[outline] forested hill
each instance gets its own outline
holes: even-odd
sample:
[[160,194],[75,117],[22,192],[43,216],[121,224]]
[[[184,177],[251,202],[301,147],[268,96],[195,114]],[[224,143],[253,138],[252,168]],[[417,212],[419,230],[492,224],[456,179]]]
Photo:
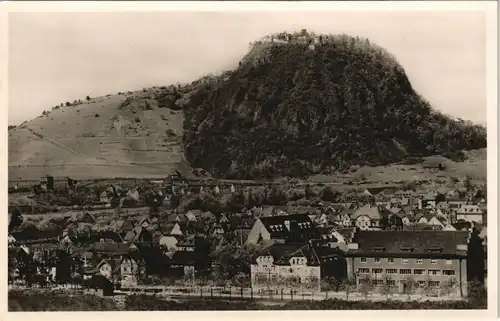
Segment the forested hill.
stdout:
[[366,40],[343,35],[335,36],[329,35],[315,36],[304,31],[296,34],[281,33],[257,41],[240,63],[237,69],[217,78],[204,82],[191,92],[189,100],[184,106],[184,131],[183,140],[185,156],[192,166],[204,168],[219,177],[248,179],[283,175],[296,176],[345,170],[354,165],[383,165],[414,157],[442,154],[457,155],[460,151],[486,147],[486,129],[463,120],[454,120],[434,110],[426,100],[414,91],[403,68],[391,54]]

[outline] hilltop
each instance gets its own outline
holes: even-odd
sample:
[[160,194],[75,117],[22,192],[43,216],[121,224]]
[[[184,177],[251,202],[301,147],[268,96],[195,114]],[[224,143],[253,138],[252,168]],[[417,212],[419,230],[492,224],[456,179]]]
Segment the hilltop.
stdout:
[[194,166],[203,168],[220,177],[253,179],[261,177],[286,176],[305,176],[348,171],[352,166],[378,166],[440,154],[459,161],[465,159],[462,150],[486,148],[486,129],[464,121],[452,119],[434,110],[426,100],[415,92],[403,68],[390,53],[367,40],[343,35],[311,35],[304,30],[296,34],[276,34],[258,41],[240,63],[238,67],[223,80],[209,83],[203,90],[197,90],[185,110],[184,134],[183,138],[186,158]]
[[266,37],[254,43],[237,68],[217,76],[206,76],[187,84],[151,88],[101,97],[88,97],[56,106],[35,119],[9,129],[9,180],[35,180],[47,174],[78,179],[130,177],[165,177],[177,169],[188,177],[202,168],[215,177],[231,179],[254,179],[284,177],[319,177],[323,180],[332,181],[332,176],[360,175],[374,181],[386,181],[400,176],[410,180],[430,175],[420,163],[437,155],[448,165],[447,176],[470,175],[483,179],[486,175],[486,129],[466,121],[453,119],[434,110],[426,100],[415,92],[403,68],[391,54],[368,40],[342,35],[314,35],[304,30],[297,34],[282,33]]

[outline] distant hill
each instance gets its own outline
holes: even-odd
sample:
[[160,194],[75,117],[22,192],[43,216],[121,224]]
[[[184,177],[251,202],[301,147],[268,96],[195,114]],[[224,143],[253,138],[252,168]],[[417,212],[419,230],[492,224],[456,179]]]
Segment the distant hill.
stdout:
[[9,128],[9,180],[35,180],[46,174],[62,177],[69,176],[76,179],[82,178],[167,176],[177,169],[189,175],[191,167],[183,160],[181,138],[182,134],[183,112],[173,105],[167,105],[165,98],[173,88],[162,87],[101,97],[86,99],[56,107],[40,116],[17,127]]
[[282,175],[299,176],[344,171],[355,165],[380,166],[411,158],[443,154],[456,159],[463,158],[461,150],[486,148],[486,129],[468,122],[454,120],[434,110],[426,100],[413,90],[403,68],[391,54],[367,40],[344,35],[334,36],[329,35],[315,36],[304,32],[295,34],[277,34],[257,42],[240,63],[239,67],[221,80],[208,83],[205,87],[194,92],[186,108],[183,138],[186,158],[194,166],[203,168],[220,177],[249,179]]
[[[179,169],[187,177],[194,174],[193,168],[204,169],[216,178],[251,179],[285,176],[313,176],[352,172],[352,167],[375,167],[383,169],[386,165],[438,155],[453,159],[453,176],[459,171],[467,154],[461,150],[486,149],[486,129],[466,121],[454,120],[432,109],[428,102],[413,90],[403,68],[391,54],[366,40],[343,35],[335,36],[329,35],[315,36],[304,31],[296,34],[281,33],[258,40],[240,62],[239,67],[222,75],[202,77],[189,84],[157,87],[102,97],[92,97],[54,107],[37,118],[15,127],[9,125],[9,180],[35,180],[46,174],[62,177],[69,176],[73,178],[164,177]],[[472,171],[481,177],[486,167],[483,159]]]

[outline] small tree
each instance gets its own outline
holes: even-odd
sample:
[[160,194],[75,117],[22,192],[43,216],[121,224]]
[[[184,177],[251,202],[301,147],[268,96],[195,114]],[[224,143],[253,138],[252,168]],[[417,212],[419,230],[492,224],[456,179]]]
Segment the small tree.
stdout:
[[368,275],[361,277],[360,280],[360,289],[359,287],[360,292],[364,295],[365,299],[366,301],[367,299],[369,294],[371,294],[371,293],[374,288],[374,286],[371,277]]
[[89,95],[87,95],[86,98],[87,101],[90,101],[91,97],[90,99]]
[[440,291],[441,295],[445,296],[449,296],[452,295],[457,286],[457,282],[455,278],[451,278],[443,282],[440,287]]
[[422,286],[422,290],[425,296],[429,296],[433,293],[434,289],[431,285],[431,283],[432,279],[428,276],[425,280],[425,283],[423,287]]
[[404,288],[404,294],[405,292],[408,296],[409,300],[411,300],[411,295],[413,295],[416,291],[418,287],[418,284],[413,277],[414,276],[409,276],[402,280],[402,281]]
[[346,300],[349,300],[349,294],[353,292],[356,288],[356,280],[353,278],[345,278],[340,285],[340,289],[346,293]]
[[383,279],[383,283],[380,290],[381,290],[381,293],[386,296],[387,300],[391,294],[392,295],[395,291],[395,286],[393,285],[394,281],[390,275],[384,275]]

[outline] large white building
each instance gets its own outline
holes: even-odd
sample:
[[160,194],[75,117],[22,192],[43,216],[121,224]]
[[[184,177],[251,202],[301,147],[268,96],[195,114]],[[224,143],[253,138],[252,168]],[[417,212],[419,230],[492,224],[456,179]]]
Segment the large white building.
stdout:
[[257,255],[251,267],[251,276],[252,288],[257,291],[266,290],[277,291],[281,289],[299,289],[311,291],[320,291],[320,264],[311,246],[307,244],[285,244],[275,243],[266,248]]

